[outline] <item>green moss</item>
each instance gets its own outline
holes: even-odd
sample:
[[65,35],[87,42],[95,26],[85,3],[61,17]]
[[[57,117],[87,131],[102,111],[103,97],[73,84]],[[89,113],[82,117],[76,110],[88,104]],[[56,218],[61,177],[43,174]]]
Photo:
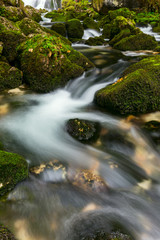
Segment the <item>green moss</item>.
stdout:
[[151,112],[155,111],[160,110],[160,87],[159,83],[160,71],[160,56],[155,57],[147,58],[143,60],[138,63],[133,65],[127,69],[124,73],[122,78],[115,84],[110,85],[103,89],[102,89],[96,93],[95,98],[96,103],[101,106],[106,108],[107,110],[126,115],[129,114],[135,114]]
[[26,36],[30,34],[38,33],[43,32],[43,31],[40,25],[36,22],[31,19],[27,18],[24,18],[24,19],[17,23],[17,25]]
[[126,17],[121,16],[117,16],[111,23],[110,38],[112,39],[115,35],[119,34],[122,30],[127,29],[131,29],[129,30],[133,31],[135,27],[135,23],[134,20],[125,18]]
[[11,67],[8,63],[2,62],[0,62],[0,91],[7,89],[19,87],[22,83],[22,72],[18,69],[14,67]]
[[52,25],[51,29],[63,36],[66,37],[67,32],[66,31],[66,27],[64,23],[56,23]]
[[112,46],[121,40],[131,35],[131,33],[130,29],[126,29],[122,30],[119,34],[115,35],[113,39],[108,43]]
[[133,19],[135,18],[136,13],[133,11],[131,11],[127,8],[121,8],[113,11],[109,11],[108,14],[108,15],[111,20],[113,20],[118,16],[122,16],[126,18]]
[[114,46],[115,49],[124,50],[122,51],[131,50],[151,50],[155,49],[158,43],[156,42],[155,38],[149,35],[142,33],[140,33],[136,35],[132,35],[121,40],[117,43]]
[[[30,85],[31,89],[41,92],[48,92],[53,90],[58,87],[62,86],[70,79],[81,75],[85,69],[80,63],[85,61],[85,65],[89,68],[90,64],[89,60],[75,51],[71,46],[66,44],[61,38],[47,34],[38,34],[21,45],[18,49],[20,56],[21,69],[23,70],[24,76],[24,81]],[[78,54],[79,60],[76,61],[77,56]]]
[[105,24],[103,28],[102,36],[105,38],[111,39],[110,38],[112,25],[110,24]]
[[143,12],[136,14],[135,18],[134,18],[136,23],[140,24],[141,25],[147,25],[148,23],[155,22],[155,23],[159,21],[159,13],[149,12]]
[[67,33],[69,38],[76,38],[81,39],[84,33],[84,31],[83,27],[81,23],[78,19],[71,19],[73,20],[69,20],[66,25],[67,29]]
[[42,19],[41,14],[43,11],[42,10],[38,10],[30,6],[25,6],[23,9],[27,17],[33,20],[33,21],[40,22]]
[[104,16],[103,16],[98,23],[99,27],[102,28],[103,28],[105,24],[109,24],[111,21],[108,15]]
[[10,20],[15,22],[20,20],[24,18],[25,16],[25,15],[22,10],[21,8],[10,6],[6,6],[8,7],[0,7],[0,16],[4,17]]
[[13,189],[17,183],[24,180],[28,175],[28,168],[27,163],[24,158],[19,155],[14,153],[10,153],[2,151],[0,151],[0,186],[1,184],[0,191],[0,195],[4,195],[7,192]]
[[99,29],[98,25],[93,19],[93,18],[88,17],[84,19],[83,24],[84,29],[91,28],[89,29],[94,29],[99,31]]

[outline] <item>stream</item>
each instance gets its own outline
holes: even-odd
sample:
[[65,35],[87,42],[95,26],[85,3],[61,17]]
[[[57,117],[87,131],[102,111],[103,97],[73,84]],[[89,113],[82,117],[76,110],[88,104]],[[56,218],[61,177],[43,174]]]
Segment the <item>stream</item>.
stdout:
[[[38,94],[22,89],[16,94],[8,94],[0,96],[2,104],[9,110],[0,116],[0,132],[6,149],[23,155],[27,160],[30,167],[44,163],[55,159],[71,169],[92,169],[102,178],[108,187],[108,191],[86,191],[81,187],[73,186],[63,175],[62,168],[57,171],[46,170],[39,178],[31,174],[29,179],[19,184],[9,195],[7,201],[0,203],[1,222],[12,229],[18,240],[82,240],[88,233],[93,234],[97,231],[111,231],[114,225],[120,226],[137,240],[160,240],[160,159],[159,150],[145,133],[137,126],[128,122],[123,118],[114,116],[94,106],[94,95],[97,90],[117,81],[123,71],[138,58],[141,53],[130,52],[124,53],[112,49],[108,46],[90,47],[82,44],[73,44],[74,48],[80,51],[95,63],[95,68],[85,73],[80,77],[71,81],[63,88],[47,94]],[[100,123],[101,129],[100,136],[96,142],[91,144],[83,144],[72,138],[66,131],[66,124],[68,120],[74,118],[89,120]],[[98,33],[90,32],[85,32],[85,39],[90,36]]]

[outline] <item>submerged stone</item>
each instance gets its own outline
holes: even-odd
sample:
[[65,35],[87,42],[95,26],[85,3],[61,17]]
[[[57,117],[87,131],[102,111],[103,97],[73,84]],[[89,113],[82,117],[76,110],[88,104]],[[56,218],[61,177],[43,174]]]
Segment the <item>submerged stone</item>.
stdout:
[[92,46],[99,46],[105,44],[106,42],[102,36],[98,37],[90,37],[87,41],[86,39],[85,44]]
[[3,195],[14,188],[16,184],[28,177],[28,166],[26,161],[23,157],[19,155],[14,153],[10,153],[2,151],[0,151],[0,195]]
[[97,138],[99,134],[99,124],[90,121],[77,119],[72,119],[67,122],[67,130],[70,135],[79,141],[84,142],[95,141]]

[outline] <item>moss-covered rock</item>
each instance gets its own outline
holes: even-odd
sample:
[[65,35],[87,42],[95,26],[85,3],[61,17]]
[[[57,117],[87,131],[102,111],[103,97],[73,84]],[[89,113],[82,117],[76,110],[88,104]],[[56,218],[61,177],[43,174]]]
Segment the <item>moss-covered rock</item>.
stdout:
[[40,22],[42,20],[41,13],[42,13],[41,10],[39,10],[27,5],[27,6],[24,7],[24,11],[27,17],[32,19],[33,21]]
[[117,16],[111,23],[110,38],[111,39],[116,35],[120,33],[122,30],[126,29],[130,29],[131,31],[134,30],[135,26],[135,24],[134,20],[125,18],[126,17],[121,16]]
[[10,20],[15,22],[20,20],[24,18],[25,16],[25,15],[21,8],[17,7],[10,6],[4,7],[0,6],[0,16],[4,17]]
[[116,18],[118,16],[122,16],[129,19],[134,19],[136,14],[134,11],[130,11],[128,8],[119,8],[121,9],[113,10],[109,11],[108,14],[109,18],[112,20]]
[[122,39],[113,46],[115,49],[124,50],[122,51],[131,50],[131,51],[138,50],[152,50],[156,48],[158,44],[153,36],[148,35],[141,32],[142,33],[140,33],[136,35],[132,35],[128,37],[126,37]]
[[13,62],[15,59],[17,55],[17,53],[16,49],[19,44],[23,41],[25,40],[25,36],[21,33],[20,29],[16,27],[16,25],[12,22],[3,17],[0,17],[0,41],[2,41],[4,43],[3,47],[3,54],[7,59],[9,62]]
[[28,18],[24,18],[19,22],[17,22],[17,25],[26,36],[30,34],[38,33],[42,33],[45,31],[43,31],[41,26],[35,21],[31,20],[33,19]]
[[97,22],[94,21],[93,18],[88,17],[84,19],[83,24],[84,29],[90,28],[91,29],[99,30],[99,28]]
[[0,60],[0,91],[1,91],[6,89],[15,88],[21,85],[22,83],[22,72],[18,69],[9,65],[9,64],[5,62],[1,62]]
[[111,31],[112,25],[110,24],[105,24],[103,27],[102,36],[105,38],[110,39]]
[[55,10],[50,12],[49,12],[45,14],[45,17],[48,18],[52,18],[52,22],[65,22],[66,21],[66,17],[64,13],[65,12],[60,13]]
[[79,141],[83,142],[87,142],[96,140],[98,136],[99,130],[99,124],[90,121],[77,119],[72,119],[67,122],[67,130],[70,135]]
[[3,152],[5,151],[0,151],[0,195],[3,195],[14,188],[16,184],[28,177],[28,168],[26,160],[21,156],[17,154],[13,153]]
[[11,234],[10,230],[8,230],[5,226],[0,223],[0,239],[3,240],[16,240],[16,239],[12,233]]
[[105,44],[106,42],[102,36],[98,37],[91,37],[87,40],[84,42],[88,45],[93,46],[99,46]]
[[95,102],[100,106],[104,107],[106,110],[125,115],[130,114],[135,114],[152,112],[160,110],[160,86],[159,82],[160,70],[160,56],[153,56],[155,57],[150,57],[142,60],[126,69],[123,74],[121,79],[120,79],[115,83],[104,88],[98,91],[95,96]]
[[51,91],[56,88],[64,85],[69,79],[77,77],[81,75],[84,71],[86,69],[93,67],[93,64],[84,56],[78,52],[74,50],[71,46],[66,44],[61,38],[44,33],[45,34],[40,34],[36,35],[32,38],[23,43],[20,46],[18,50],[20,57],[20,63],[24,76],[24,81],[30,85],[31,89],[41,92],[47,92]]
[[109,17],[109,15],[107,15],[103,16],[99,21],[98,24],[100,28],[103,28],[105,24],[109,24],[111,21]]
[[131,35],[131,33],[130,29],[125,29],[123,30],[118,34],[114,36],[114,38],[108,43],[112,46],[116,44],[116,43],[125,38]]
[[68,37],[70,38],[74,38],[81,39],[84,33],[84,31],[83,27],[81,23],[78,19],[71,19],[73,20],[69,20],[66,25]]
[[137,13],[134,19],[135,19],[135,21],[138,25],[145,26],[150,23],[151,24],[152,22],[157,23],[159,20],[159,13],[149,12],[139,12],[141,13]]
[[51,29],[63,36],[66,37],[67,32],[66,29],[65,23],[56,23],[52,25]]

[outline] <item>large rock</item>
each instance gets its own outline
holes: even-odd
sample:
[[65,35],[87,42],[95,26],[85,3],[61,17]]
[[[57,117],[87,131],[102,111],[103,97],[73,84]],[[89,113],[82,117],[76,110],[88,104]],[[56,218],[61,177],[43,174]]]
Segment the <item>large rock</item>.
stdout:
[[75,50],[69,45],[59,37],[55,36],[45,33],[36,35],[30,39],[20,45],[18,49],[20,65],[24,75],[24,81],[34,90],[40,92],[48,92],[53,90],[58,87],[63,86],[67,81],[71,79],[79,76],[86,70],[94,66],[84,55],[83,55]]
[[28,167],[27,163],[25,159],[19,155],[14,153],[10,153],[2,151],[0,151],[0,195],[3,195],[14,188],[17,183],[27,178],[28,174]]
[[80,21],[81,20],[75,19],[70,20],[68,21],[66,26],[67,28],[67,33],[69,38],[72,38],[81,39],[84,33],[84,30],[82,25]]
[[9,65],[8,63],[2,62],[0,60],[0,91],[7,89],[19,87],[22,83],[22,72],[18,69]]
[[3,54],[7,59],[9,62],[13,62],[15,59],[17,55],[17,53],[16,49],[19,44],[25,40],[25,38],[24,34],[22,34],[19,28],[12,22],[3,17],[0,17],[0,42],[1,40],[4,44],[3,45]]
[[7,18],[8,19],[15,22],[20,20],[24,18],[25,16],[25,15],[21,8],[17,7],[9,6],[3,7],[2,5],[0,8],[0,15]]
[[98,105],[103,107],[107,110],[115,113],[124,115],[131,114],[136,114],[152,112],[160,110],[160,77],[159,79],[160,73],[160,56],[150,57],[146,58],[135,64],[126,69],[122,76],[117,82],[102,89],[97,92],[95,96],[95,101]]

